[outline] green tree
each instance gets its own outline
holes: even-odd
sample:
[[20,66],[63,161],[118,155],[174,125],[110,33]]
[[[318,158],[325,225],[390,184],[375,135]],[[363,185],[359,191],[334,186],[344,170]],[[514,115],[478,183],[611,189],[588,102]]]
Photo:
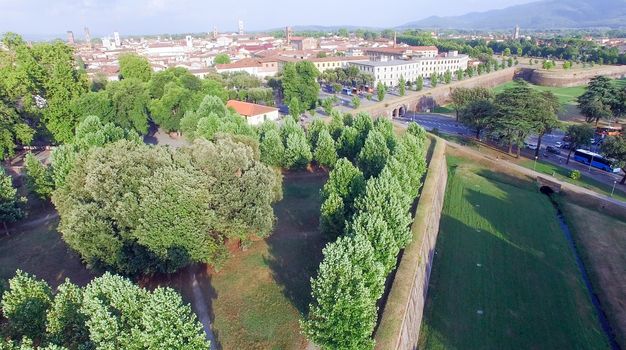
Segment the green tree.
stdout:
[[430,79],[430,84],[433,88],[437,86],[438,85],[439,77],[438,73],[435,72],[431,74]]
[[362,172],[356,167],[346,158],[342,158],[337,161],[329,175],[329,179],[324,186],[322,192],[322,207],[320,217],[320,227],[323,234],[331,241],[335,239],[344,233],[346,220],[351,220],[354,213],[354,205],[357,198],[363,193],[365,186],[365,181]]
[[401,75],[398,83],[399,91],[400,96],[404,96],[406,93],[406,82],[405,78]]
[[503,52],[503,56],[510,56],[511,54],[511,49],[507,47],[508,48],[505,48]]
[[20,197],[17,193],[17,189],[13,187],[12,178],[5,173],[4,169],[0,168],[0,223],[2,223],[7,234],[8,234],[7,223],[13,223],[23,218],[25,214],[23,206],[26,201],[25,197]]
[[304,169],[312,159],[312,155],[310,146],[303,132],[296,132],[288,134],[286,141],[284,161],[284,166],[289,169]]
[[9,325],[11,332],[15,338],[20,339],[24,336],[34,340],[43,340],[46,326],[46,314],[51,305],[52,299],[52,293],[50,287],[43,281],[39,281],[34,277],[17,269],[15,276],[9,280],[10,289],[3,294],[2,301],[2,308],[4,316],[9,320]]
[[164,88],[164,92],[160,99],[151,100],[149,104],[150,115],[155,123],[168,132],[180,129],[180,122],[186,112],[195,109],[200,102],[200,94],[194,92],[174,83],[168,83]]
[[353,127],[344,127],[341,132],[340,136],[337,140],[337,148],[338,156],[342,158],[346,158],[352,161],[356,159],[358,154],[360,150],[360,145],[359,145],[361,137],[358,130]]
[[320,133],[316,146],[314,154],[314,158],[318,164],[325,167],[330,168],[334,166],[337,160],[337,153],[335,145],[335,142],[329,132],[324,128]]
[[283,163],[284,156],[285,150],[283,143],[279,134],[277,130],[270,130],[264,134],[262,138],[260,143],[261,161],[266,164],[276,167],[280,167]]
[[46,316],[46,325],[47,337],[49,341],[55,344],[62,344],[69,348],[76,349],[89,344],[89,331],[86,326],[87,318],[81,311],[83,300],[83,290],[66,279],[65,282],[58,287]]
[[148,60],[147,59],[136,54],[130,53],[126,53],[119,56],[120,76],[121,79],[136,79],[140,81],[145,83],[149,81],[151,77],[152,73],[152,69]]
[[415,87],[416,92],[417,91],[421,91],[423,88],[424,84],[424,80],[422,76],[420,75],[417,79]]
[[327,99],[323,99],[321,103],[323,109],[325,114],[329,115],[332,111],[335,103],[335,99],[331,98],[325,98]]
[[616,104],[616,93],[610,79],[604,76],[596,76],[590,81],[583,94],[578,97],[578,102],[581,112],[585,117],[588,123],[595,122],[596,126],[600,119],[610,119],[613,115],[613,109]]
[[471,102],[461,110],[460,117],[460,122],[474,129],[476,133],[476,138],[480,140],[480,135],[482,131],[488,128],[491,119],[496,114],[496,110],[492,102],[487,99],[482,100],[478,100]]
[[148,105],[150,101],[149,96],[144,84],[140,80],[133,78],[128,78],[121,81],[108,83],[107,91],[113,106],[114,114],[116,117],[115,123],[125,129],[134,130],[143,135],[147,133],[148,129]]
[[[84,72],[78,69],[73,48],[59,41],[51,43],[37,43],[30,46],[17,35],[12,33],[7,33],[3,39],[6,49],[0,53],[0,101],[0,138],[0,152],[10,139],[28,144],[28,126],[35,127],[38,121],[43,121],[41,125],[50,132],[56,141],[63,142],[71,140],[73,129],[78,119],[71,111],[70,101],[76,97],[88,91],[88,81]],[[9,128],[4,129],[8,121]],[[21,129],[15,130],[16,125]]]
[[452,101],[452,105],[456,113],[456,118],[458,122],[459,116],[460,111],[466,107],[473,102],[483,100],[488,100],[493,98],[492,92],[488,89],[483,87],[479,87],[469,88],[460,87],[452,90],[450,96]]
[[98,116],[101,121],[117,123],[114,107],[107,91],[91,92],[84,94],[72,100],[71,107],[72,111],[81,121],[88,116]]
[[343,132],[344,126],[344,119],[341,113],[341,112],[335,110],[331,114],[331,121],[328,126],[329,131],[333,137],[333,139],[337,140]]
[[190,306],[184,304],[179,294],[168,288],[158,288],[151,292],[138,287],[125,278],[105,273],[104,275],[93,280],[84,290],[84,298],[81,310],[87,317],[86,324],[90,332],[90,337],[96,348],[110,349],[123,348],[164,349],[209,349],[209,343],[206,339],[200,323],[197,318],[192,312]]
[[22,117],[21,117],[16,109],[3,101],[1,91],[0,93],[0,160],[14,156],[16,146],[19,144],[27,145],[31,143],[34,135],[34,131]]
[[[357,247],[353,247],[349,242],[342,240],[326,247],[323,252],[324,258],[319,268],[317,276],[311,281],[312,301],[309,307],[309,313],[307,318],[300,323],[305,335],[316,344],[326,350],[335,349],[373,349],[374,343],[371,338],[376,322],[377,316],[376,297],[373,290],[368,287],[367,273],[362,270],[367,267],[352,259],[356,256],[371,256],[365,244],[358,247],[364,250],[355,253]],[[380,278],[376,282],[383,282]]]
[[476,71],[472,67],[468,67],[465,72],[466,75],[470,78],[472,78],[474,75]]
[[[219,264],[228,256],[223,241],[228,238],[248,239],[252,235],[263,237],[271,232],[274,220],[271,205],[275,198],[278,178],[273,170],[259,161],[258,146],[241,138],[216,135],[213,142],[198,140],[191,146],[176,151],[161,147],[152,147],[134,142],[122,141],[90,149],[76,161],[64,184],[55,191],[53,200],[61,218],[59,229],[64,240],[92,266],[109,268],[132,275],[158,272],[172,272],[192,262]],[[131,203],[126,199],[135,198]]]
[[351,100],[352,105],[354,109],[358,109],[359,108],[361,104],[361,100],[358,96],[354,96]]
[[460,69],[458,70],[457,71],[456,69],[455,74],[458,82],[459,81],[463,80],[465,74],[464,70]]
[[349,37],[349,33],[347,29],[345,28],[341,28],[337,30],[337,35],[341,37]]
[[317,80],[319,72],[312,62],[308,61],[299,61],[296,63],[289,63],[284,66],[282,76],[282,83],[284,99],[291,102],[294,97],[300,102],[302,111],[315,108],[319,96],[320,86]]
[[560,123],[558,119],[557,114],[561,106],[558,98],[550,91],[546,91],[541,93],[535,91],[530,97],[534,102],[534,109],[531,115],[531,121],[534,130],[538,136],[537,148],[535,151],[535,157],[538,157],[542,141],[545,134],[560,126]]
[[534,124],[532,120],[533,114],[536,110],[536,105],[537,99],[531,97],[536,95],[536,91],[532,90],[526,82],[520,80],[516,80],[516,84],[512,87],[506,89],[497,95],[494,102],[496,109],[496,113],[489,122],[491,136],[496,139],[501,143],[509,146],[509,153],[512,153],[512,148],[515,144],[517,148],[518,158],[523,143],[533,130]]
[[49,199],[54,189],[54,181],[51,169],[43,165],[32,153],[28,153],[25,158],[25,163],[24,161],[25,168],[26,184],[30,192],[35,194],[42,199]]
[[382,170],[390,154],[385,137],[381,132],[374,130],[369,132],[363,147],[358,155],[357,163],[362,170],[366,178],[377,176]]
[[443,76],[443,77],[445,84],[450,84],[450,83],[452,80],[452,72],[450,70],[446,70],[446,71]]
[[231,60],[227,53],[220,53],[215,56],[213,61],[215,65],[222,64],[227,64],[231,63]]
[[319,118],[315,118],[312,123],[308,125],[306,134],[308,141],[312,148],[316,148],[320,134],[324,130],[328,131],[328,127],[323,120]]
[[387,92],[386,89],[385,85],[381,82],[379,81],[376,86],[377,97],[379,102],[382,102],[384,99]]
[[289,106],[289,114],[294,118],[298,119],[303,112],[299,99],[295,96],[290,99]]
[[625,174],[622,178],[620,182],[622,185],[626,183],[626,138],[622,135],[619,136],[609,137],[602,143],[601,150],[602,154],[607,157],[611,159],[615,160],[614,167],[620,167]]

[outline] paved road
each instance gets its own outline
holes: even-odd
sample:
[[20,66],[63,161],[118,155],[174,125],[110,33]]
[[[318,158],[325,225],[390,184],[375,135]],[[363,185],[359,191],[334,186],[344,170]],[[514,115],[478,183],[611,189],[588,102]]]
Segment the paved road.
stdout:
[[[560,155],[545,152],[545,147],[550,146],[556,147],[556,142],[562,141],[565,132],[557,130],[552,133],[544,135],[542,142],[542,150],[540,153],[540,159],[571,170],[578,170],[582,173],[606,184],[612,186],[616,180],[619,184],[622,174],[613,174],[593,168],[589,169],[586,165],[576,162],[571,159],[569,164],[565,164],[568,150],[563,150]],[[408,112],[407,115],[399,120],[404,122],[415,121],[426,129],[430,130],[437,128],[439,132],[451,135],[474,137],[475,131],[455,121],[453,117],[441,114],[426,114],[422,113]],[[532,159],[534,155],[534,151],[526,149],[521,153],[526,157]],[[534,135],[528,138],[527,142],[537,144],[537,136]],[[597,151],[595,147],[591,147],[593,151]]]

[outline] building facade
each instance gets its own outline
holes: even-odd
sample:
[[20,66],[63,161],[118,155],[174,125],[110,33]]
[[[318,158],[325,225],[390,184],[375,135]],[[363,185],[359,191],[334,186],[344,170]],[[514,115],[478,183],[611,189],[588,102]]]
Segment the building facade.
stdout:
[[468,68],[469,57],[466,55],[460,55],[454,51],[437,57],[421,58],[406,60],[372,61],[360,62],[350,62],[349,64],[358,68],[361,72],[369,74],[374,77],[374,84],[381,82],[387,86],[397,86],[402,76],[408,82],[415,82],[420,76],[423,78],[428,78],[435,74],[442,74],[448,71],[453,73],[460,69],[464,70]]
[[227,107],[232,108],[235,112],[244,117],[249,125],[259,125],[266,121],[276,121],[279,117],[279,112],[277,108],[245,102],[234,100],[229,100],[227,103]]

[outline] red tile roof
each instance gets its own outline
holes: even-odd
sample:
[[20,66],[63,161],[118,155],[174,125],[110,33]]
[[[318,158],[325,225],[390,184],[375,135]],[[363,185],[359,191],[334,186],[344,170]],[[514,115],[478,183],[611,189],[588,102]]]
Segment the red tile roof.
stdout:
[[239,114],[246,117],[251,117],[272,112],[279,110],[276,108],[245,102],[234,100],[229,100],[227,103],[227,107],[231,107]]

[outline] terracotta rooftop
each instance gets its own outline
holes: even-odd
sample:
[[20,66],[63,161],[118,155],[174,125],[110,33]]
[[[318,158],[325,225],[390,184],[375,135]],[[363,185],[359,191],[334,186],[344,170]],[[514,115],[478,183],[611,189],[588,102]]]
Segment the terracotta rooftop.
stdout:
[[275,108],[262,105],[234,100],[229,100],[227,103],[227,107],[231,107],[239,114],[246,117],[250,117],[268,113],[273,112],[279,109]]
[[256,67],[260,67],[262,66],[258,60],[256,59],[248,58],[244,58],[233,63],[225,64],[220,64],[216,65],[217,70],[218,69],[232,69],[241,68]]

